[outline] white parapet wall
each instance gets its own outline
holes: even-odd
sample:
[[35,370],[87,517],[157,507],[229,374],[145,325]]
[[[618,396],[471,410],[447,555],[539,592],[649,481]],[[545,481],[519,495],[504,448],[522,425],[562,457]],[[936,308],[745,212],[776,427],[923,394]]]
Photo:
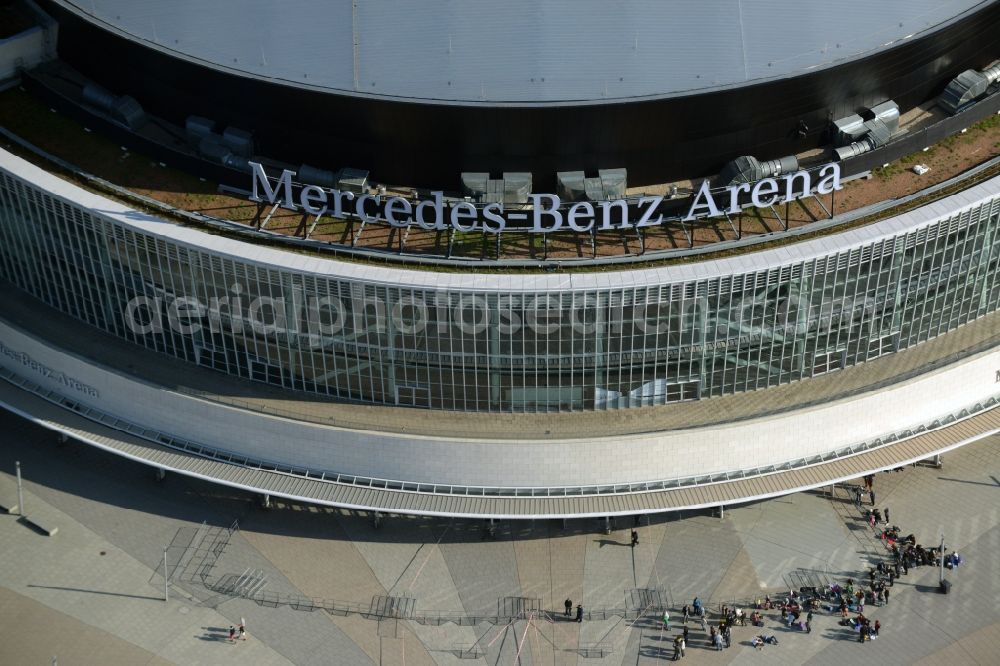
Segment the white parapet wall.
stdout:
[[0,365],[67,398],[156,431],[248,457],[317,470],[404,481],[471,486],[556,487],[653,481],[759,467],[830,452],[884,435],[922,425],[992,397],[999,392],[1000,348],[986,351],[887,388],[812,407],[721,426],[636,435],[536,441],[463,439],[344,429],[296,421],[230,407],[172,391],[102,368],[66,350],[57,349],[0,320]]

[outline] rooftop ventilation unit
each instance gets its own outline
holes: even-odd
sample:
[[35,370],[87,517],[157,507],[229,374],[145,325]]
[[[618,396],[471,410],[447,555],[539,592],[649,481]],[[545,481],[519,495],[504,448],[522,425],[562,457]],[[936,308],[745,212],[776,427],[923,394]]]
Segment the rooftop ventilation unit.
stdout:
[[625,168],[599,169],[599,177],[601,181],[603,198],[615,200],[624,198],[626,193],[627,185],[627,171]]
[[463,172],[461,175],[463,195],[470,197],[478,203],[500,203],[521,204],[526,203],[532,189],[533,177],[531,172],[504,172],[502,179],[491,179],[487,172]]
[[365,170],[346,168],[336,171],[326,170],[306,164],[301,164],[297,172],[297,180],[305,184],[315,185],[344,192],[351,192],[355,194],[364,194],[368,192],[368,184],[369,172]]
[[484,200],[484,202],[495,203],[499,203],[503,202],[503,181],[500,179],[491,179],[487,181],[487,188]]
[[216,124],[213,120],[199,116],[191,115],[186,118],[185,123],[185,130],[189,138],[197,143],[205,136],[214,133]]
[[892,136],[892,132],[886,124],[880,119],[876,118],[863,123],[867,131],[861,140],[835,149],[836,159],[840,161],[865,153],[885,145]]
[[866,110],[863,115],[853,114],[837,120],[833,121],[834,141],[835,146],[845,146],[859,141],[873,129],[867,122],[878,120],[889,130],[890,136],[898,132],[899,128],[899,107],[893,100],[888,100]]
[[145,124],[147,118],[145,113],[139,102],[130,96],[126,95],[117,98],[114,102],[111,112],[112,117],[129,128],[134,130]]
[[483,202],[488,190],[489,174],[484,172],[461,172],[462,190],[464,195],[470,197],[479,202]]
[[595,201],[624,198],[627,186],[627,170],[623,168],[598,170],[598,177],[587,178],[584,171],[557,172],[557,193],[563,201],[581,201],[588,200]]
[[989,87],[1000,79],[1000,61],[999,61],[983,71],[969,70],[964,71],[949,83],[939,98],[939,103],[949,114],[953,115],[963,110],[987,93]]
[[503,172],[503,203],[518,204],[527,203],[529,195],[532,189],[532,172]]
[[136,129],[146,122],[146,115],[139,102],[130,96],[117,96],[98,85],[90,83],[84,86],[82,92],[82,102],[86,105],[96,109],[109,115],[115,120],[131,129]]
[[893,135],[899,131],[899,109],[897,104],[890,99],[866,110],[863,115],[865,119],[859,127],[857,121],[862,116],[852,115],[833,122],[833,127],[836,135],[834,142],[837,147],[834,152],[838,161],[859,155],[880,147],[888,143]]
[[719,184],[725,186],[746,183],[754,183],[766,178],[775,177],[785,173],[790,173],[798,170],[798,162],[796,156],[788,156],[777,159],[761,162],[752,156],[741,156],[728,163],[721,171],[719,177]]
[[315,185],[328,188],[334,188],[337,184],[337,174],[333,171],[321,169],[307,164],[301,164],[297,173],[297,179],[303,183]]
[[865,122],[863,126],[868,130],[867,135],[873,144],[874,149],[887,144],[893,133],[891,128],[879,118],[874,118]]
[[88,83],[83,87],[82,96],[83,103],[105,112],[110,112],[115,102],[116,96],[102,87],[92,83]]
[[599,201],[604,199],[603,186],[600,177],[584,178],[585,198],[592,201]]
[[207,160],[224,164],[226,159],[232,154],[232,150],[224,143],[221,136],[217,134],[209,134],[201,138],[198,147],[198,153]]
[[235,127],[227,127],[223,134],[223,142],[231,149],[233,153],[246,157],[252,156],[253,152],[253,138],[251,132]]
[[245,173],[252,173],[252,169],[250,166],[248,158],[237,155],[231,154],[223,159],[223,164],[228,168]]
[[864,116],[867,121],[878,120],[885,124],[890,133],[890,136],[896,134],[899,130],[899,109],[897,104],[893,100],[888,100],[871,108]]
[[841,146],[849,144],[862,138],[867,131],[864,127],[864,120],[859,114],[852,114],[843,118],[833,121],[834,137],[834,146]]
[[587,199],[586,180],[585,172],[581,171],[568,171],[564,172],[557,172],[557,187],[556,194],[564,201],[582,201]]
[[339,171],[337,181],[337,189],[340,191],[348,191],[357,194],[362,194],[367,193],[368,187],[369,171],[358,169],[345,167]]

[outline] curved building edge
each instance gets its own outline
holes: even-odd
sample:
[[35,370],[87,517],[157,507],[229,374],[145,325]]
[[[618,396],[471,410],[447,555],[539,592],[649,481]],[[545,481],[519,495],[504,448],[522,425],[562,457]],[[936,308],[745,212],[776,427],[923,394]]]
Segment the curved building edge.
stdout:
[[836,484],[927,459],[1000,433],[1000,411],[994,398],[983,413],[960,421],[957,425],[912,436],[888,451],[881,449],[846,458],[829,465],[775,472],[769,476],[724,482],[713,485],[630,495],[606,494],[594,497],[455,497],[422,494],[400,490],[358,488],[293,474],[255,469],[170,449],[91,421],[0,380],[0,407],[51,431],[135,462],[152,466],[161,472],[171,472],[261,495],[266,504],[273,498],[337,508],[391,514],[490,519],[555,519],[608,517],[703,509],[752,502]]
[[[411,488],[420,494],[497,496],[507,500],[523,494],[554,497],[642,494],[660,489],[713,486],[723,481],[767,476],[777,470],[808,470],[881,449],[888,451],[915,433],[989,410],[1000,395],[994,374],[1000,365],[1000,345],[890,385],[788,411],[746,420],[636,434],[622,434],[611,429],[588,436],[560,439],[467,437],[357,429],[306,422],[224,404],[158,384],[97,363],[70,350],[58,348],[0,318],[0,376],[79,414],[126,432],[219,460],[238,461],[245,467],[286,471],[307,477],[349,481],[352,486]],[[147,353],[128,362],[157,363],[156,355]]]
[[[209,6],[172,0],[174,7],[157,15],[159,2],[82,3],[71,0],[50,0],[96,26],[156,50],[249,78],[280,81],[287,85],[365,98],[467,105],[550,105],[645,100],[750,85],[846,63],[935,32],[988,6],[994,0],[963,0],[944,5],[927,0],[887,2],[861,31],[854,16],[868,7],[860,0],[851,0],[834,9],[812,8],[805,16],[786,0],[773,0],[768,13],[745,8],[649,6],[604,8],[571,17],[551,13],[551,2],[508,3],[488,16],[497,29],[485,34],[479,29],[486,13],[476,2],[458,6],[445,2],[428,2],[421,14],[399,23],[400,8],[390,3],[357,3],[350,16],[346,6],[314,1],[315,7],[292,12],[283,7],[253,8],[238,16],[224,0]],[[700,55],[697,68],[661,66]],[[377,41],[367,41],[374,24],[382,31]],[[192,25],[189,16],[195,10],[199,15],[198,25]],[[531,15],[541,5],[549,5],[550,10]],[[796,31],[795,41],[787,39],[787,31]],[[745,45],[739,32],[752,35]]]
[[[404,186],[459,189],[461,172],[531,172],[536,186],[554,186],[556,172],[626,167],[632,185],[648,185],[716,173],[733,155],[750,154],[764,159],[803,152],[824,144],[829,121],[891,99],[905,111],[938,94],[950,79],[965,69],[985,67],[1000,51],[1000,3],[990,3],[929,34],[919,35],[859,59],[799,74],[748,85],[660,99],[614,100],[532,106],[489,104],[472,106],[453,103],[356,97],[236,73],[167,53],[96,25],[53,0],[42,0],[43,5],[59,22],[59,58],[118,95],[131,95],[149,112],[182,126],[188,115],[206,116],[222,125],[254,128],[260,154],[297,164],[306,163],[332,169],[347,167],[367,169],[378,182]],[[288,109],[295,109],[294,121],[289,120]]]

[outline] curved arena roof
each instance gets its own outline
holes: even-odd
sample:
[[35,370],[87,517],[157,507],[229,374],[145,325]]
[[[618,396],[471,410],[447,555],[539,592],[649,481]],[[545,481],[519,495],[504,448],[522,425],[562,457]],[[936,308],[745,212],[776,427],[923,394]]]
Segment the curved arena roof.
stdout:
[[787,76],[853,59],[935,30],[966,13],[992,4],[994,0],[842,0],[821,3],[779,0],[352,0],[55,0],[95,23],[179,55],[245,74],[349,94],[441,102],[537,104],[666,97]]

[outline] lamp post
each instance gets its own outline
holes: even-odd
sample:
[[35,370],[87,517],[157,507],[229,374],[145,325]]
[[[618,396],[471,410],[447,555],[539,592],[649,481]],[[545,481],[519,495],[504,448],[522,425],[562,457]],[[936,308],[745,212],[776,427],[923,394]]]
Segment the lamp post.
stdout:
[[20,516],[24,516],[25,513],[22,490],[21,471],[20,461],[16,461],[16,477],[17,483],[18,505],[18,512]]
[[163,553],[164,577],[164,601],[167,602],[169,601],[169,580],[167,564],[167,550],[165,547]]
[[944,586],[944,536],[942,533],[941,538],[941,543],[939,552],[940,556],[940,565],[939,584],[943,590]]

